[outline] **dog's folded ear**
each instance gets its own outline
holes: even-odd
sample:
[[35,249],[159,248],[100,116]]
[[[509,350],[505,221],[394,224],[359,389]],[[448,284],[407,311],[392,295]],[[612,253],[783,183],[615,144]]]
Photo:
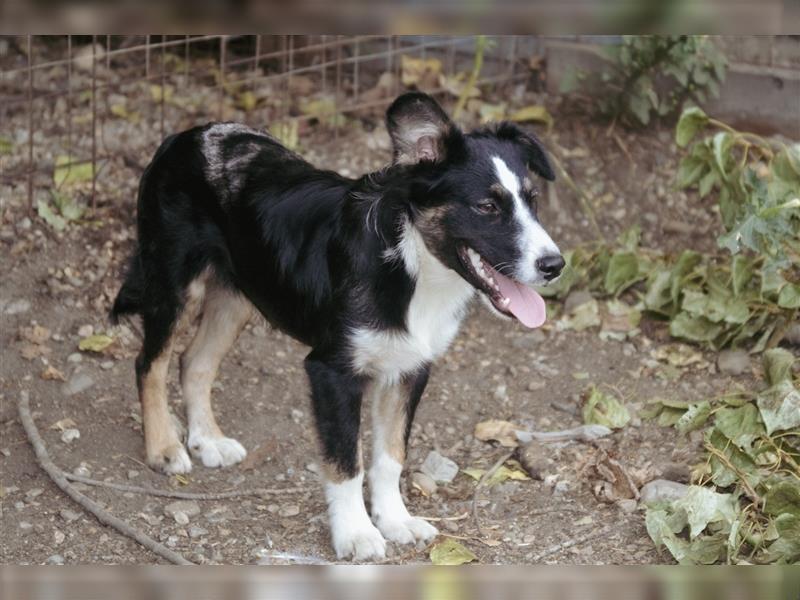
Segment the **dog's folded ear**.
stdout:
[[458,129],[441,107],[431,96],[420,92],[411,92],[399,96],[387,110],[386,119],[387,128],[393,143],[395,164],[413,164],[423,161],[438,162],[444,160],[447,153],[448,143],[461,134]]
[[496,130],[497,136],[502,139],[508,139],[521,145],[525,156],[526,163],[531,170],[546,180],[551,181],[555,181],[555,174],[544,148],[538,138],[533,134],[524,131],[514,124],[508,122],[504,122],[499,125]]

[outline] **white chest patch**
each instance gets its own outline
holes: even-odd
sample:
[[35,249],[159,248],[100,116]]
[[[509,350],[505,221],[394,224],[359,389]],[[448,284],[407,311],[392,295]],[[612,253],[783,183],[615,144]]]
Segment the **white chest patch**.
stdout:
[[416,278],[416,285],[407,311],[405,332],[384,331],[365,328],[356,329],[351,337],[352,359],[356,372],[383,378],[388,382],[396,382],[403,374],[415,371],[424,364],[431,362],[446,351],[456,334],[465,314],[469,301],[474,295],[474,288],[454,271],[445,267],[428,250],[420,234],[414,227],[407,224],[400,244],[397,250],[397,259],[402,259],[409,274]]

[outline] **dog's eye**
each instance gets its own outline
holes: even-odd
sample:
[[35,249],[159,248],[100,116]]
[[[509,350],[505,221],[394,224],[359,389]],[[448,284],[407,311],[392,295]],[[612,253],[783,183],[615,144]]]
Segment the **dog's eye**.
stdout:
[[476,210],[480,213],[486,215],[495,215],[499,213],[499,208],[495,201],[488,199],[484,199],[479,202],[476,206]]

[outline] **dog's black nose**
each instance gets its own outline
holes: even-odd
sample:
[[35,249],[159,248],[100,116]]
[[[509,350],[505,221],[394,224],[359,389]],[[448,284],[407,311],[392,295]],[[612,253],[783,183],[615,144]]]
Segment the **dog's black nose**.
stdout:
[[547,255],[537,260],[535,264],[538,270],[547,281],[550,281],[558,277],[565,265],[565,262],[562,256],[558,254],[551,255]]

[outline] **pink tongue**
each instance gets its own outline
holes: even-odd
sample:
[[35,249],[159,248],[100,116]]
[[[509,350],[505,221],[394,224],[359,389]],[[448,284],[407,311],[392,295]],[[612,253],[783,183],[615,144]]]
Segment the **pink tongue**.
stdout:
[[511,300],[505,308],[509,311],[526,327],[533,328],[542,326],[546,319],[546,311],[544,299],[536,291],[513,280],[501,274],[495,270],[492,274],[500,289],[502,295]]

